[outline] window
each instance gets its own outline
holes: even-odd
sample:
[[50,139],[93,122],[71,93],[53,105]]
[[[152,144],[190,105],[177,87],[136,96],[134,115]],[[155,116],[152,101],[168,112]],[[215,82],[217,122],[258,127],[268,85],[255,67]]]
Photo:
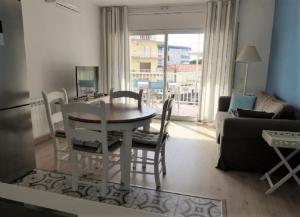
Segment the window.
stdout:
[[[144,89],[144,98],[146,103],[158,110],[162,109],[162,104],[163,100],[168,94],[175,94],[175,104],[173,111],[174,118],[180,118],[184,117],[184,119],[191,118],[196,121],[199,111],[200,81],[202,65],[202,58],[204,34],[197,34],[172,34],[150,35],[135,35],[131,36],[131,79],[132,89],[137,92],[140,88]],[[141,51],[139,57],[134,56],[135,50]],[[167,60],[165,60],[165,47],[168,47]],[[165,62],[167,62],[167,66],[164,67]]]
[[140,63],[140,72],[150,72],[151,70],[151,63]]

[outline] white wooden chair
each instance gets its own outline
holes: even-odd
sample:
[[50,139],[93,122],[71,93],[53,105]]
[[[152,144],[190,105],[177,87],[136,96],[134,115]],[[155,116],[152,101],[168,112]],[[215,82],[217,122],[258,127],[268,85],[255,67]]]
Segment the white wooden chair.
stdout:
[[[140,89],[138,93],[131,91],[114,91],[113,87],[112,89],[111,87],[109,96],[110,102],[111,103],[113,103],[113,100],[117,98],[127,98],[137,100],[138,106],[140,109],[142,105],[143,95],[143,89]],[[120,132],[114,131],[109,133],[118,136],[122,136],[122,133]],[[142,155],[143,153],[144,159],[147,155],[147,152],[145,151],[143,151]],[[134,150],[134,156],[138,156],[136,155],[138,154],[136,150]],[[143,168],[147,167],[146,166],[145,162],[143,165]]]
[[[133,135],[133,142],[132,146],[133,150],[136,150],[133,154],[132,160],[133,166],[132,173],[151,174],[155,176],[155,181],[157,189],[160,188],[160,177],[161,171],[165,176],[166,172],[165,153],[165,148],[166,142],[168,138],[168,128],[172,112],[173,98],[169,98],[164,102],[163,109],[161,119],[161,124],[160,131],[156,132],[136,130]],[[140,164],[144,165],[145,163],[154,166],[154,172],[148,172],[144,170],[138,171],[136,168],[136,164]],[[137,150],[147,151],[148,152],[154,152],[154,158],[147,157],[143,156],[141,157],[137,156]],[[158,168],[161,164],[161,170]]]
[[69,150],[67,149],[67,145],[61,140],[65,140],[66,137],[65,132],[63,128],[63,121],[62,112],[58,109],[59,105],[58,103],[61,99],[64,103],[68,104],[68,98],[66,90],[62,87],[61,91],[55,91],[48,93],[42,92],[42,94],[46,111],[48,123],[49,124],[50,134],[53,141],[54,153],[54,168],[55,170],[59,170],[61,161],[68,161],[69,159]]
[[137,100],[138,104],[138,107],[141,108],[142,104],[143,89],[140,89],[139,93],[138,93],[131,91],[114,91],[113,88],[110,91],[109,97],[110,99],[110,103],[113,103],[113,100],[117,98],[129,98]]
[[[77,190],[78,186],[79,178],[83,171],[85,172],[96,172],[96,166],[92,168],[89,164],[90,171],[84,169],[85,162],[82,162],[86,159],[91,160],[97,160],[102,168],[101,174],[102,176],[102,185],[97,185],[98,189],[101,188],[101,196],[104,197],[106,193],[107,185],[109,178],[109,169],[117,164],[120,164],[120,159],[116,160],[115,161],[113,153],[119,149],[121,145],[121,142],[119,138],[108,134],[106,116],[105,104],[102,100],[98,105],[91,105],[82,103],[64,104],[62,106],[63,117],[67,140],[71,151],[72,179],[72,184],[73,190]],[[101,123],[90,123],[82,122],[70,119],[69,116],[72,113],[89,114],[97,116],[101,119]]]

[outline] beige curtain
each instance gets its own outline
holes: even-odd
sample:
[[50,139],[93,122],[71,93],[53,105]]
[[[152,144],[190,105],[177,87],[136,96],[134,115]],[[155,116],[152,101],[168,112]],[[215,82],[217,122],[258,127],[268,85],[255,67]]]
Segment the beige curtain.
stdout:
[[130,75],[129,58],[130,53],[129,50],[128,17],[127,7],[106,7],[100,9],[101,17],[101,55],[100,80],[100,90],[105,93],[109,92],[110,88],[114,88],[116,90],[129,90]]
[[219,96],[230,95],[232,90],[233,76],[234,64],[235,60],[237,27],[237,18],[238,14],[239,0],[233,0],[223,1],[213,1],[207,2],[207,11],[205,35],[204,55],[202,81],[202,91],[200,102],[200,121],[213,121],[217,110]]

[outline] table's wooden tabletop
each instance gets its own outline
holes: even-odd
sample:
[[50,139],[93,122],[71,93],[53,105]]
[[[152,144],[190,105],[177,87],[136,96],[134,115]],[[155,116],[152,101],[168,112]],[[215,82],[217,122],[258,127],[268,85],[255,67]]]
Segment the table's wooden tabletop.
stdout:
[[[113,104],[105,104],[106,108],[107,118],[107,122],[110,123],[127,123],[141,121],[145,120],[150,119],[156,116],[156,110],[147,106],[142,106],[140,109],[136,104],[122,103],[115,103]],[[94,115],[81,113],[73,113],[68,117],[72,120],[84,122],[89,123],[100,123],[101,121],[99,117]]]

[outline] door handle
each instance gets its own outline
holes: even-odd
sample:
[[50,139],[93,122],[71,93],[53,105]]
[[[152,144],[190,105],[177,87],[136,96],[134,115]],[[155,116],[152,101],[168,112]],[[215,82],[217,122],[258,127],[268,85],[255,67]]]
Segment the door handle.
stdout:
[[2,22],[0,19],[0,46],[4,46],[4,38],[3,27]]

